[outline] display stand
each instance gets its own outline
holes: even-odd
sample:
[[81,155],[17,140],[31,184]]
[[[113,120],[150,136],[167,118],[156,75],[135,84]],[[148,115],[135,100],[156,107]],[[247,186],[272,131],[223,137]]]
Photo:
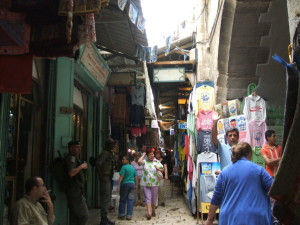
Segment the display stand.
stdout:
[[[197,168],[198,166],[199,175],[198,173],[199,177],[197,183],[197,219],[197,224],[199,224],[199,212],[201,216],[201,224],[204,225],[204,218],[203,214],[206,213],[208,214],[209,210],[210,203],[205,201],[206,202],[201,202],[201,199],[205,199],[203,198],[205,197],[201,198],[201,177],[204,174],[201,174],[201,163],[198,163]],[[206,188],[204,190],[208,189],[207,188],[205,183],[203,188]],[[219,163],[218,163],[217,167],[218,169],[216,170],[220,170],[219,167]],[[214,173],[215,169],[214,171],[213,168],[211,172]],[[219,213],[219,208],[216,213],[216,214]],[[210,164],[214,164],[216,163],[212,163]],[[206,162],[201,162],[204,163]],[[211,184],[210,186],[212,187]],[[214,190],[214,187],[213,188]]]

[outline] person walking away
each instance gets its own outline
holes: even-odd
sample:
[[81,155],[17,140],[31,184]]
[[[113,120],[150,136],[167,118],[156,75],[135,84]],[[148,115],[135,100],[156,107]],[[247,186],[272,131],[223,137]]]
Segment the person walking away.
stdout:
[[161,150],[157,150],[155,153],[155,157],[163,166],[164,170],[163,174],[164,178],[159,181],[158,201],[158,205],[164,207],[165,205],[165,196],[164,183],[164,179],[166,179],[167,181],[168,177],[168,172],[167,161],[162,157],[162,153]]
[[67,169],[68,177],[69,178],[67,182],[66,193],[69,210],[70,210],[69,215],[69,220],[71,225],[85,225],[88,219],[89,214],[84,195],[84,187],[86,180],[84,171],[88,168],[87,162],[83,162],[83,164],[79,158],[81,151],[80,141],[75,140],[68,142],[69,153],[66,158]]
[[[225,134],[227,141],[228,144],[221,144],[218,139],[217,137],[218,133],[217,128],[217,123],[219,118],[215,120],[214,121],[212,132],[212,139],[213,143],[216,148],[220,158],[220,162],[221,170],[222,170],[227,166],[231,164],[231,157],[232,151],[231,153],[232,146],[236,145],[238,144],[239,136],[239,132],[237,128],[232,128],[226,131],[226,134]],[[221,172],[219,171],[215,174],[219,174]]]
[[101,221],[100,225],[113,225],[116,223],[108,219],[108,211],[111,203],[112,189],[112,180],[114,172],[114,160],[113,151],[117,146],[117,142],[110,138],[106,140],[104,148],[102,152],[97,158],[95,165],[97,173],[99,178],[100,184],[100,199],[101,217]]
[[266,169],[269,174],[273,177],[275,176],[278,169],[279,164],[281,160],[282,154],[282,150],[281,146],[277,145],[276,142],[276,138],[275,131],[273,130],[267,130],[265,133],[265,137],[267,142],[261,149],[261,154],[264,159],[266,163]]
[[[118,183],[117,191],[120,192],[119,213],[119,219],[125,219],[125,214],[127,220],[131,220],[132,219],[134,203],[135,199],[135,192],[137,188],[138,184],[138,180],[136,171],[134,167],[130,164],[130,160],[129,155],[125,155],[124,157],[123,155],[122,161],[123,165],[119,173],[120,177]],[[127,208],[127,213],[125,212],[125,208]]]
[[[12,224],[13,225],[33,224],[38,225],[52,225],[55,219],[54,214],[54,208],[51,199],[44,183],[43,179],[39,177],[32,177],[27,179],[25,183],[25,193],[24,197],[17,201],[13,209]],[[41,203],[46,203],[47,207],[47,213],[44,209]]]
[[[146,218],[149,220],[152,216],[156,216],[155,212],[155,208],[157,204],[158,194],[159,180],[157,174],[158,171],[163,172],[164,170],[162,165],[159,161],[154,158],[154,154],[152,150],[153,149],[150,149],[143,153],[141,158],[138,160],[138,164],[143,165],[143,173],[141,183],[144,189],[145,199],[147,210]],[[144,159],[146,155],[147,153],[147,160]]]
[[131,162],[131,165],[134,167],[137,174],[137,187],[135,199],[135,206],[139,205],[144,206],[145,206],[144,193],[142,186],[140,184],[142,176],[143,166],[140,166],[138,163],[139,158],[141,157],[141,153],[140,152],[136,152],[134,155],[134,161]]
[[268,174],[264,168],[250,161],[252,156],[252,148],[248,143],[242,142],[232,148],[232,164],[228,166],[222,171],[218,177],[211,203],[207,219],[205,225],[212,225],[216,211],[220,206],[219,225],[239,225],[248,224],[271,225],[271,214],[270,201],[268,195],[268,193],[273,182],[273,178]]

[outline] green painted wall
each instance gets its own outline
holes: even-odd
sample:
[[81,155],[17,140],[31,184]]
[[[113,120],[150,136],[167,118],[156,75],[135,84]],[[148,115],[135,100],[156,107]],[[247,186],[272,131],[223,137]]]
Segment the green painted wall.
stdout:
[[[57,149],[63,154],[68,153],[67,142],[72,139],[72,113],[61,113],[60,111],[61,107],[68,107],[73,108],[73,97],[74,65],[74,60],[69,58],[62,57],[58,59],[57,57],[55,71],[56,69],[56,82],[55,105],[55,111],[54,134],[54,140],[55,158],[57,155]],[[55,224],[60,225],[68,225],[68,211],[66,197],[64,193],[59,191],[54,182],[54,192],[56,196],[55,207],[55,215],[56,217]]]

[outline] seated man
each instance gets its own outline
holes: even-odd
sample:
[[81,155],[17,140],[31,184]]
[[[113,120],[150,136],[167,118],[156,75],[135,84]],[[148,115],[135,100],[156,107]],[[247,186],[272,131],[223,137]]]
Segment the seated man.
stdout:
[[[54,208],[50,197],[47,191],[44,183],[42,178],[38,177],[31,177],[26,181],[25,185],[25,189],[26,193],[22,199],[18,200],[14,208],[13,212],[12,225],[30,225],[32,224],[37,225],[52,225],[54,221]],[[46,212],[40,202],[47,204],[47,214]]]

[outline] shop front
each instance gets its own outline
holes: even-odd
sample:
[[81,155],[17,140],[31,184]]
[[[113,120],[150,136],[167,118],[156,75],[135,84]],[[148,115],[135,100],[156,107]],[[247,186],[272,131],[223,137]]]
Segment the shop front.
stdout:
[[[50,123],[53,123],[53,145],[52,152],[49,150],[49,156],[53,159],[60,154],[65,155],[68,151],[67,145],[70,140],[79,140],[81,144],[81,160],[88,162],[89,157],[98,155],[102,151],[103,141],[107,136],[107,123],[102,122],[107,120],[107,111],[108,107],[104,101],[103,95],[107,79],[109,78],[110,70],[94,45],[84,45],[80,50],[80,54],[77,60],[69,58],[57,58],[52,64],[54,79],[52,96],[56,96],[52,105],[53,114]],[[64,193],[59,190],[55,181],[51,179],[53,183],[53,193],[56,197],[55,206],[55,213],[57,220],[62,224],[67,224],[68,214],[66,199]],[[85,189],[87,204],[91,207],[97,205],[97,181],[93,169],[89,163],[89,167],[86,172],[87,182]]]

